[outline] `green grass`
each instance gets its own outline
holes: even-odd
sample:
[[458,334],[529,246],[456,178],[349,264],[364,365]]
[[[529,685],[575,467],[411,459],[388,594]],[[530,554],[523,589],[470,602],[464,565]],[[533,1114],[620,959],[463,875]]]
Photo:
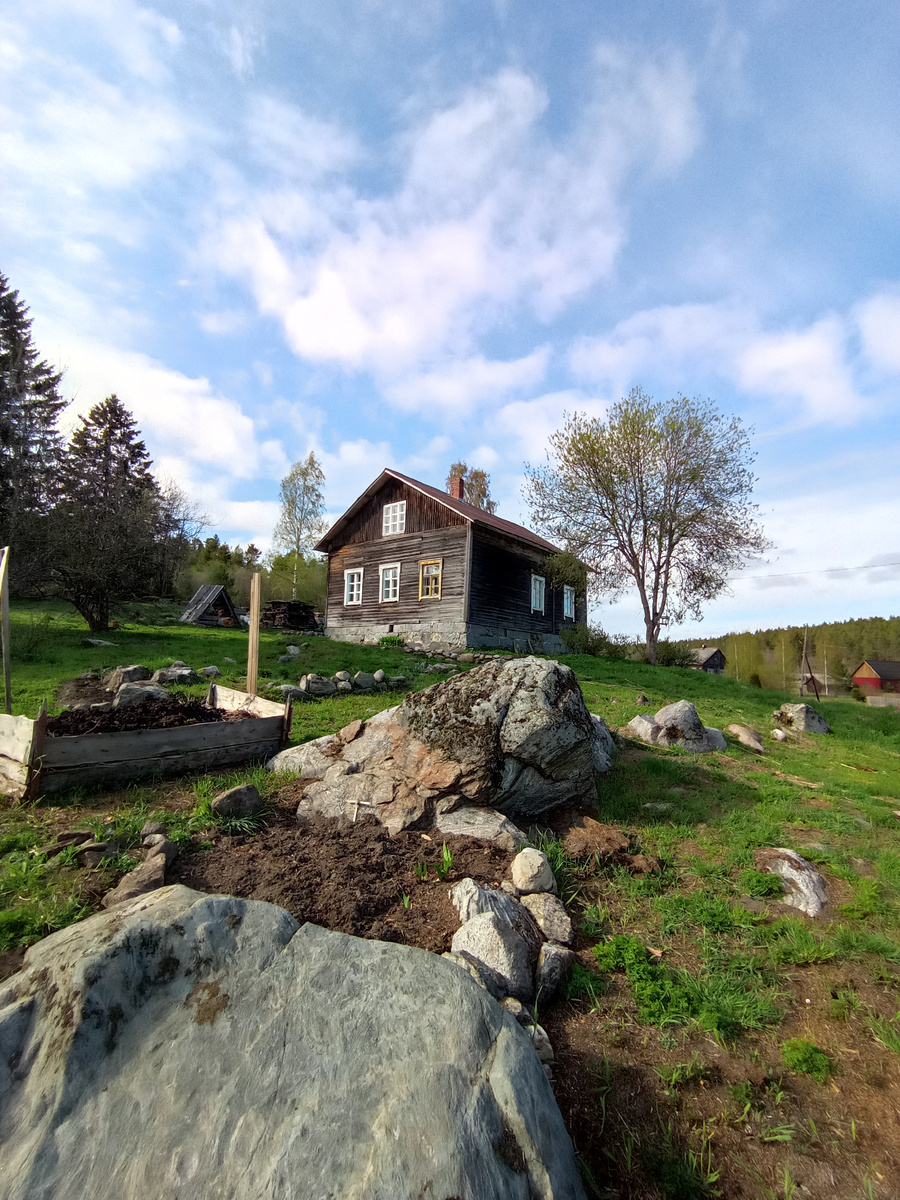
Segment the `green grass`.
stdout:
[[805,1074],[822,1083],[826,1082],[835,1071],[834,1064],[827,1054],[806,1039],[795,1038],[786,1040],[782,1048],[782,1055],[786,1069],[799,1074]]

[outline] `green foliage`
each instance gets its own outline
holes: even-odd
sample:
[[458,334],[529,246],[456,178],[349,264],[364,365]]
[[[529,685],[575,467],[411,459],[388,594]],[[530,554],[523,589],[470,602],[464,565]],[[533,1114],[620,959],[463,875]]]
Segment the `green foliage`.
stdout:
[[401,636],[392,634],[388,634],[379,638],[379,645],[383,647],[387,647],[402,648],[404,643]]
[[819,1082],[824,1083],[835,1073],[835,1066],[827,1054],[806,1039],[794,1038],[786,1041],[782,1047],[782,1055],[786,1068],[798,1074],[807,1074]]
[[772,873],[749,868],[742,871],[739,877],[739,885],[747,895],[759,899],[784,896],[784,886],[780,877]]
[[661,1065],[654,1068],[656,1073],[663,1084],[666,1095],[671,1096],[680,1088],[693,1083],[709,1080],[711,1073],[710,1068],[695,1051],[690,1062]]
[[664,667],[675,667],[688,669],[696,665],[696,658],[693,649],[688,643],[680,641],[670,641],[666,639],[660,639],[656,646],[656,665]]
[[713,933],[733,933],[739,928],[748,928],[754,924],[753,916],[743,908],[729,904],[726,900],[712,896],[702,890],[685,895],[664,896],[655,901],[655,907],[661,918],[661,932],[666,935],[683,932],[698,927]]
[[603,977],[592,971],[579,962],[575,962],[562,985],[562,993],[565,999],[571,1002],[588,1001],[592,1011],[597,1007],[600,998],[607,988]]
[[583,597],[587,589],[587,572],[585,566],[572,554],[566,551],[562,551],[556,554],[547,556],[544,560],[542,569],[548,583],[556,587],[568,586],[575,589],[576,594]]
[[438,879],[442,881],[447,879],[452,868],[453,856],[445,841],[442,847],[442,852],[441,859],[435,868]]
[[895,1017],[888,1021],[879,1018],[873,1014],[869,1016],[868,1021],[869,1027],[876,1040],[893,1052],[900,1056],[900,1012]]
[[490,476],[481,469],[469,467],[464,460],[451,464],[446,481],[446,491],[450,491],[451,481],[455,479],[462,479],[464,487],[463,499],[468,503],[491,514],[496,513],[497,503],[490,497]]
[[598,623],[593,625],[577,624],[561,628],[559,636],[569,654],[619,659],[625,659],[630,656],[631,644],[625,635],[608,635]]

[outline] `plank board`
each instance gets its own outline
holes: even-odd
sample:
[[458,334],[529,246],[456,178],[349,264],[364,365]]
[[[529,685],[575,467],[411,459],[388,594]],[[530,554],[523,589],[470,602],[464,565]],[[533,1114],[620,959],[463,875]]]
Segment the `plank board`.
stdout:
[[155,729],[65,737],[48,737],[43,745],[42,768],[44,773],[55,769],[113,763],[124,764],[131,760],[153,759],[206,750],[224,752],[233,744],[248,747],[281,740],[283,715],[236,722],[217,722],[170,729]]
[[24,716],[12,716],[0,713],[0,755],[22,763],[28,763],[34,736],[34,721]]
[[285,717],[286,705],[282,704],[213,683],[210,687],[206,702],[208,706],[229,711],[247,711],[258,717]]

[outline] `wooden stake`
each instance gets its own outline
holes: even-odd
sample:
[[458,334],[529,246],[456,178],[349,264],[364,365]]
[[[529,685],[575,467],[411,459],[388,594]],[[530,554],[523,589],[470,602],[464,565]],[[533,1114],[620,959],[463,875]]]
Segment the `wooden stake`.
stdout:
[[257,695],[259,643],[261,573],[257,572],[251,576],[250,615],[247,678],[246,690],[249,695]]
[[11,674],[10,651],[9,609],[8,596],[8,571],[9,547],[0,549],[0,632],[2,632],[2,654],[4,670],[5,690],[5,712],[11,715]]

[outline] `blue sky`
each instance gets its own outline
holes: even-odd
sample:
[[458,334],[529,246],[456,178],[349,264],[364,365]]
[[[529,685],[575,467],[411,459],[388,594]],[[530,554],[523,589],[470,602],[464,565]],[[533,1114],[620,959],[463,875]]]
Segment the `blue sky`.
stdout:
[[[900,9],[895,2],[638,0],[631,3],[446,0],[180,0],[30,0],[0,15],[0,268],[30,306],[41,351],[63,368],[73,416],[114,390],[135,415],[159,470],[200,498],[223,539],[267,546],[277,515],[278,482],[293,461],[313,449],[325,465],[328,511],[338,515],[386,464],[438,486],[457,457],[489,470],[501,515],[528,522],[520,494],[524,461],[537,462],[567,409],[599,414],[636,383],[654,396],[707,395],[755,429],[760,515],[775,546],[767,563],[752,565],[685,635],[898,612],[900,535],[898,508],[900,339]],[[641,623],[633,598],[596,613],[611,631],[637,632]]]

